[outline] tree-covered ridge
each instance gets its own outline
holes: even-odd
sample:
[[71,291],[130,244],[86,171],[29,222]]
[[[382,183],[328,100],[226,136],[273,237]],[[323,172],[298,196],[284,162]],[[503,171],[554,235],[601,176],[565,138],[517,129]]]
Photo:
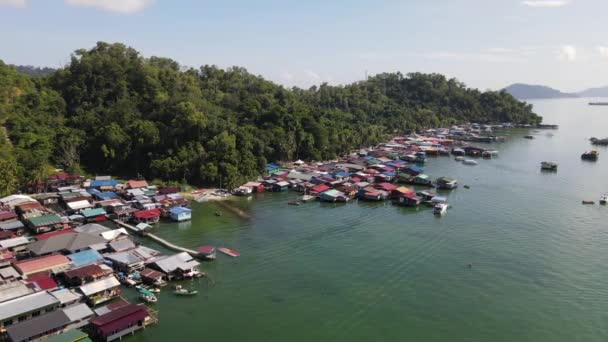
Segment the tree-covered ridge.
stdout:
[[[13,145],[2,145],[2,153],[15,160],[7,165],[14,168],[19,181],[43,178],[50,166],[61,167],[73,172],[80,172],[81,165],[88,172],[187,181],[196,184],[217,184],[232,187],[259,174],[268,161],[291,159],[330,159],[355,148],[374,144],[384,139],[387,133],[401,132],[471,121],[483,123],[509,122],[522,123],[538,123],[541,119],[532,112],[531,106],[518,101],[505,92],[481,92],[438,74],[380,74],[367,80],[344,86],[322,85],[308,89],[287,89],[237,67],[224,70],[207,64],[199,69],[184,68],[170,59],[154,57],[144,58],[135,50],[120,44],[98,43],[92,50],[76,50],[67,66],[46,77],[30,77],[19,73],[4,64],[0,64],[0,119],[7,128]],[[0,192],[7,193],[10,187],[5,186]]]

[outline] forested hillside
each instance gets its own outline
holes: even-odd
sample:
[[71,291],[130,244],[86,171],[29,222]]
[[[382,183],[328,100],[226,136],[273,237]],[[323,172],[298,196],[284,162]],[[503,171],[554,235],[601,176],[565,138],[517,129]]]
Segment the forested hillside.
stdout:
[[520,123],[538,123],[541,119],[532,112],[531,106],[518,101],[505,92],[481,92],[438,74],[380,74],[367,80],[344,86],[323,85],[306,89],[287,89],[237,67],[226,70],[206,65],[196,69],[185,69],[170,59],[157,57],[145,58],[133,49],[120,44],[99,43],[92,49],[75,51],[68,66],[44,77],[27,76],[0,62],[0,123],[8,129],[11,144],[1,140],[0,193],[8,193],[28,180],[45,178],[51,168],[60,167],[72,172],[83,172],[189,181],[193,184],[217,184],[221,178],[225,187],[233,187],[250,178],[256,177],[268,161],[291,159],[329,159],[356,147],[374,144],[385,138],[386,134],[472,121],[483,123],[511,122]]

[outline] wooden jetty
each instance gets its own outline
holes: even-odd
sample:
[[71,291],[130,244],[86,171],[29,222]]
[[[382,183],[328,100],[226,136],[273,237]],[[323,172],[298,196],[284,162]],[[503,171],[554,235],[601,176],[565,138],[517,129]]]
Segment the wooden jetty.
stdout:
[[[143,235],[153,240],[170,249],[181,252],[185,252],[189,254],[194,257],[199,257],[201,254],[196,251],[176,245],[165,240],[151,233],[146,233]],[[141,233],[142,232],[133,226],[118,220],[112,220],[117,224],[128,229],[137,233]]]

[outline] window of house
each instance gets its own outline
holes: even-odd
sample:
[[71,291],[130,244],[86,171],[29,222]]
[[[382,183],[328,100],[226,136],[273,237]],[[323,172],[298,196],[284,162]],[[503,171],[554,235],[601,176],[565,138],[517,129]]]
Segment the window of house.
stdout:
[[40,311],[36,311],[32,313],[32,317],[36,317],[40,315]]
[[19,322],[23,321],[27,319],[27,316],[25,315],[21,315],[23,316],[19,316],[18,319]]

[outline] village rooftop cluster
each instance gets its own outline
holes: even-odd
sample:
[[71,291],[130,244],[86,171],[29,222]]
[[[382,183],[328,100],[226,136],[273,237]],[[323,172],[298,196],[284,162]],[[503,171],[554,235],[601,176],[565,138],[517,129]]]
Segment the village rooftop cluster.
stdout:
[[[33,195],[14,194],[0,199],[0,338],[11,341],[33,341],[47,338],[51,341],[112,341],[157,322],[157,314],[147,306],[128,302],[121,297],[121,286],[147,285],[151,289],[157,289],[170,281],[200,276],[199,262],[186,252],[164,255],[160,252],[136,243],[130,233],[144,232],[154,223],[164,217],[168,220],[181,221],[190,219],[191,212],[179,188],[171,187],[157,188],[142,180],[132,180],[121,183],[107,176],[89,180],[58,172],[42,185],[36,184],[36,191],[44,191]],[[130,222],[137,226],[124,224],[130,231],[124,228],[112,229],[99,223],[111,218],[117,222]]]

